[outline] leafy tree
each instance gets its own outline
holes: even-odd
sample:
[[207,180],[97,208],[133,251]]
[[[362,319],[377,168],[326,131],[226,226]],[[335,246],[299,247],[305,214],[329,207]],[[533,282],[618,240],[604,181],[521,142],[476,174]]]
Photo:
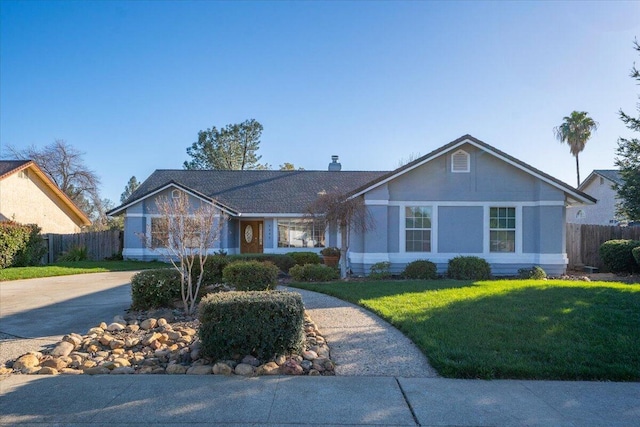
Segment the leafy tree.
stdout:
[[262,125],[254,119],[250,119],[238,124],[230,124],[219,130],[215,126],[210,129],[198,132],[198,141],[194,142],[186,151],[192,159],[189,161],[185,161],[183,165],[185,169],[206,170],[242,170],[269,169],[268,165],[262,165],[258,163],[261,157],[255,153],[259,148],[261,134],[263,129]]
[[348,260],[346,255],[349,248],[349,237],[352,230],[356,230],[363,233],[374,228],[375,224],[371,215],[364,203],[363,197],[349,198],[337,191],[320,193],[313,203],[307,208],[307,216],[328,226],[336,226],[340,230],[341,236],[340,250],[341,254],[340,259],[340,266],[341,278],[346,278],[348,268],[347,264]]
[[579,160],[578,154],[583,151],[587,142],[590,138],[593,131],[597,130],[599,124],[588,116],[588,112],[573,111],[570,116],[564,116],[562,124],[554,128],[554,133],[557,139],[562,143],[567,143],[570,147],[571,154],[575,156],[576,160],[577,182],[577,186],[580,186]]
[[[622,183],[614,185],[614,189],[617,191],[620,201],[617,206],[617,213],[630,221],[640,221],[640,139],[636,138],[629,139],[623,138],[619,138],[616,153],[615,165],[619,167]],[[620,110],[619,113],[620,118],[631,131],[640,132],[640,103],[637,103],[637,110],[639,114],[638,118],[631,117]],[[634,65],[629,75],[640,83],[640,72]],[[636,39],[634,42],[634,49],[640,53],[640,45]]]
[[280,169],[278,170],[283,171],[292,171],[299,170],[301,171],[305,169],[301,167],[300,167],[296,169],[295,165],[291,163],[285,162],[284,164],[279,166]]
[[120,202],[123,203],[128,199],[131,195],[140,185],[135,176],[132,176],[128,182],[123,193],[121,194],[120,198]]
[[[108,216],[99,224],[95,223],[88,229],[92,231],[109,230],[124,230],[124,215],[112,217]],[[106,198],[102,200],[102,205],[106,212],[116,207],[115,203],[109,199]]]
[[[199,207],[192,206],[186,193],[179,191],[176,196],[168,197],[159,197],[156,201],[156,207],[159,215],[158,219],[151,224],[151,235],[143,234],[139,236],[146,247],[156,250],[161,249],[172,266],[180,273],[181,283],[181,295],[185,312],[189,315],[194,315],[196,308],[196,302],[205,272],[204,266],[209,258],[209,251],[220,238],[222,228],[228,217],[212,204],[200,202]],[[194,272],[198,272],[194,283]]]
[[87,167],[83,158],[83,153],[63,140],[55,140],[54,142],[40,149],[34,146],[21,150],[11,147],[7,147],[17,159],[29,159],[34,161],[65,194],[84,212],[94,221],[100,222],[106,218],[105,211],[99,193],[100,180],[96,173]]

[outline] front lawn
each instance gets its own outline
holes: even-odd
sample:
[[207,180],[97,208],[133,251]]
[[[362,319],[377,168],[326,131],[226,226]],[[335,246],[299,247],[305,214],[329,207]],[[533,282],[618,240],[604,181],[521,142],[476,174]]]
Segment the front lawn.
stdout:
[[76,262],[61,262],[49,265],[28,267],[13,267],[0,270],[0,281],[36,278],[67,275],[116,271],[129,271],[168,267],[170,265],[160,262],[124,261],[78,261]]
[[405,333],[427,356],[431,364],[442,376],[456,378],[507,378],[530,379],[640,381],[640,284],[627,284],[607,282],[590,282],[519,280],[469,281],[438,280],[434,281],[392,281],[338,282],[323,284],[296,283],[292,286],[324,293],[358,304],[376,313]]

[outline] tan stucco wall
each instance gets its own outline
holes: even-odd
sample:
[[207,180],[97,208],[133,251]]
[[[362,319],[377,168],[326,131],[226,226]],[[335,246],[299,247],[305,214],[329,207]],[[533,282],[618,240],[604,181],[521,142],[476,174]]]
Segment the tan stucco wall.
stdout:
[[73,220],[74,216],[71,210],[59,200],[58,196],[50,189],[44,183],[32,170],[26,170],[28,176],[24,178],[22,173],[15,173],[5,178],[0,181],[0,215],[10,220],[25,224],[30,224],[34,223],[40,226],[42,233],[51,233],[66,234],[80,232],[80,227]]

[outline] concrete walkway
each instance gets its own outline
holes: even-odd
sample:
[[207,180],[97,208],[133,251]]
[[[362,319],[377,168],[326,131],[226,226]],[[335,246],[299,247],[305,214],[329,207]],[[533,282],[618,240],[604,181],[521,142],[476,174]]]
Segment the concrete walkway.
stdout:
[[332,360],[336,363],[336,376],[388,376],[432,378],[438,376],[422,352],[404,335],[385,321],[374,314],[360,307],[330,296],[305,290],[280,286],[279,289],[301,293],[303,298],[305,309],[315,323],[330,347]]
[[[156,425],[165,426],[194,425],[265,426],[357,426],[361,425],[416,426],[640,426],[640,383],[451,380],[437,377],[422,354],[400,333],[378,317],[356,306],[313,292],[301,291],[307,309],[328,342],[337,365],[336,377],[267,377],[249,378],[214,376],[161,375],[101,376],[41,376],[11,375],[0,378],[0,425],[114,426]],[[2,323],[10,316],[21,316],[20,311],[3,310]],[[94,323],[109,319],[96,314]],[[93,301],[91,294],[77,297]],[[4,304],[6,294],[2,292],[0,305]]]

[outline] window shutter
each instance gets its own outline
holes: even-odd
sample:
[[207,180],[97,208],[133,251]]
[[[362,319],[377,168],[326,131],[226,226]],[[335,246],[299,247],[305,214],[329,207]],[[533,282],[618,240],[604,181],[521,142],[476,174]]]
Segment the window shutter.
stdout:
[[462,150],[459,150],[452,155],[452,165],[451,170],[458,173],[469,172],[470,170],[470,157],[468,153]]

